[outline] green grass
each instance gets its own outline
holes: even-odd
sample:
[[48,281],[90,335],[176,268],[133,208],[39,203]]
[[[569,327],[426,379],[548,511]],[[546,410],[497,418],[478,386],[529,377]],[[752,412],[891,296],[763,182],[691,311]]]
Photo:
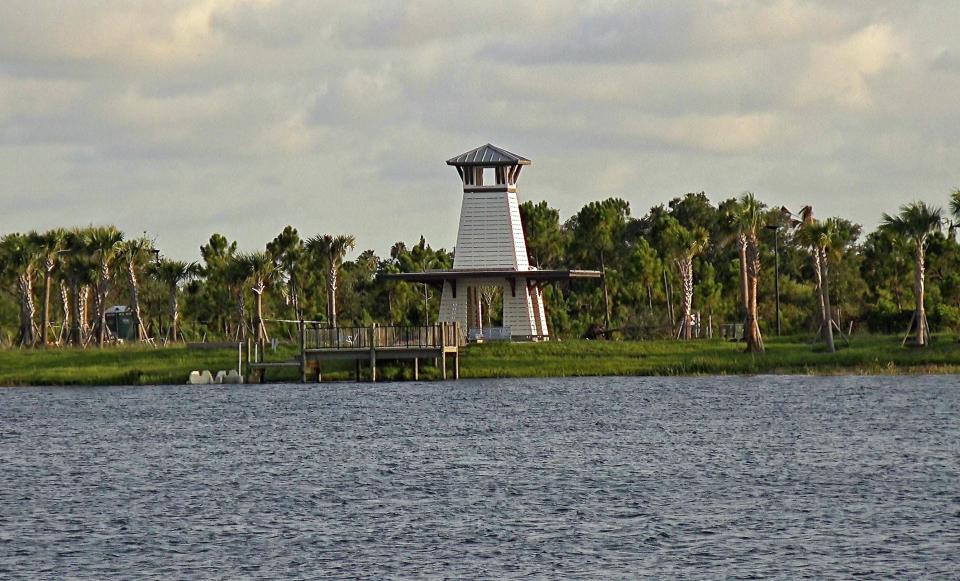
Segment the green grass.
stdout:
[[[744,354],[741,344],[702,340],[687,342],[667,341],[613,342],[580,340],[542,343],[490,343],[464,348],[461,358],[461,376],[466,378],[631,375],[685,375],[778,373],[831,374],[960,373],[960,346],[952,336],[938,336],[927,349],[900,348],[900,336],[856,336],[849,347],[843,346],[833,355],[801,338],[766,339],[767,353],[760,355]],[[236,368],[237,350],[189,350],[182,346],[159,348],[124,346],[96,349],[0,350],[0,385],[121,385],[184,384],[191,370],[216,370]],[[352,364],[348,362],[324,363],[323,379],[352,379]],[[411,364],[383,366],[377,373],[384,379],[408,379],[412,377]],[[269,381],[297,380],[296,369],[270,370]],[[434,380],[439,374],[435,368],[422,361],[421,378]],[[279,354],[270,354],[269,361],[293,356],[294,349],[288,346]]]
[[36,350],[0,350],[0,385],[124,385],[185,384],[190,371],[195,369],[226,370],[237,366],[237,350],[188,350],[182,346],[163,348],[132,346],[123,346],[100,349],[92,348],[83,349],[75,348]]
[[826,353],[820,345],[811,345],[807,338],[765,338],[767,352],[762,354],[744,353],[742,344],[716,340],[613,342],[581,340],[540,344],[488,344],[472,347],[463,354],[461,368],[463,377],[510,377],[648,375],[792,374],[830,374],[953,373],[960,372],[960,345],[951,337],[937,337],[932,345],[926,349],[900,348],[901,336],[859,336],[853,338],[849,347],[842,345],[835,354]]

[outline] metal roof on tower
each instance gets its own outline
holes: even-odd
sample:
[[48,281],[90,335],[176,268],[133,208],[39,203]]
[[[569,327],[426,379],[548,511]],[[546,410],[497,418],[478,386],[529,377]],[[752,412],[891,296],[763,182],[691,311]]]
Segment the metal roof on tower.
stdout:
[[512,153],[488,143],[477,148],[447,160],[447,165],[456,166],[499,166],[528,165],[532,162],[528,159]]

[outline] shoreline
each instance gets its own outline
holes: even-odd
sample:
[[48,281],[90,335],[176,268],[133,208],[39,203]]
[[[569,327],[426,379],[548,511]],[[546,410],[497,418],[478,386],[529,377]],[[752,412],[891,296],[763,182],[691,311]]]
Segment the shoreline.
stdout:
[[[463,348],[461,362],[461,379],[598,377],[757,376],[904,376],[960,374],[960,345],[952,335],[940,335],[928,349],[900,348],[901,337],[889,335],[855,336],[850,345],[830,354],[809,343],[809,337],[768,338],[768,351],[763,354],[744,353],[741,344],[714,340],[675,341],[665,340],[628,342],[575,340],[540,343],[490,343]],[[157,348],[134,346],[78,349],[0,350],[0,387],[53,387],[139,385],[185,385],[190,371],[209,369],[212,373],[237,367],[236,350],[191,350],[181,345]],[[412,369],[407,364],[378,367],[379,381],[412,381]],[[353,381],[353,372],[347,364],[333,364],[323,369],[323,381]],[[290,383],[298,380],[297,370],[279,370],[268,377],[268,383]],[[422,361],[420,374],[423,381],[439,381],[436,368]],[[296,350],[287,345],[267,358],[278,360],[291,357]]]

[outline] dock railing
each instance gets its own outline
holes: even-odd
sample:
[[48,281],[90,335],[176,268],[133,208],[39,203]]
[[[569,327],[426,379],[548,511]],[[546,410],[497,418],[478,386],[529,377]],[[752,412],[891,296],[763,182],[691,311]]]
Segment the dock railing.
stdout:
[[305,348],[309,350],[347,350],[395,348],[438,348],[460,346],[464,344],[464,338],[455,323],[442,323],[435,325],[421,326],[375,325],[368,327],[324,327],[306,328],[305,333]]

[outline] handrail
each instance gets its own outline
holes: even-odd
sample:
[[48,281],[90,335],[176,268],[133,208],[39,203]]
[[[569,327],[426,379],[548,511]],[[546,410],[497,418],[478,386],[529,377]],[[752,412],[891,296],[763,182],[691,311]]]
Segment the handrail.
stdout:
[[306,348],[313,350],[328,350],[392,348],[438,348],[458,346],[464,343],[455,323],[441,323],[437,325],[419,326],[391,325],[364,327],[349,326],[345,327],[309,327],[305,329]]

